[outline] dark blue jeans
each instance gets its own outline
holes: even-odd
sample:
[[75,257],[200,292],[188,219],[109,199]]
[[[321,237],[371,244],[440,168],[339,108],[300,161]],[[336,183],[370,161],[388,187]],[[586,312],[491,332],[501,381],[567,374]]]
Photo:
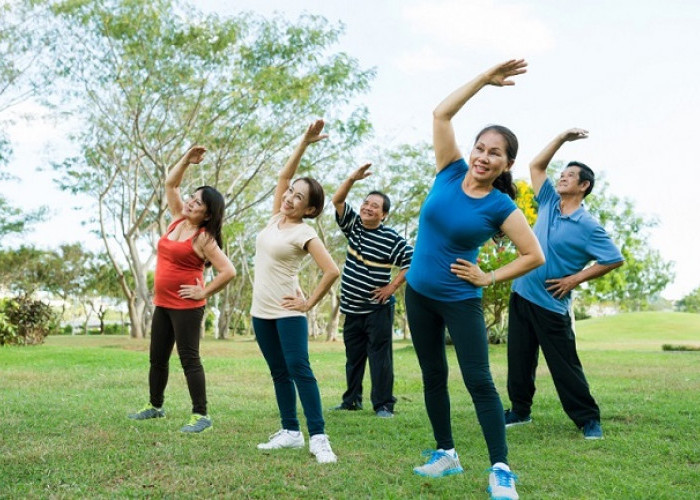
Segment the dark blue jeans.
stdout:
[[445,344],[445,328],[449,329],[464,382],[472,399],[488,449],[491,463],[502,462],[508,464],[503,407],[491,376],[488,355],[488,344],[481,302],[478,298],[452,302],[436,301],[420,294],[407,285],[405,299],[412,340],[422,372],[426,407],[438,448],[445,449],[454,448],[451,426],[450,401],[447,383],[448,379],[448,367]]
[[308,326],[306,317],[295,316],[278,319],[264,319],[253,317],[253,326],[258,344],[271,372],[283,429],[298,431],[300,427],[296,409],[296,392],[298,391],[302,407],[306,418],[309,435],[323,434],[325,423],[323,418],[319,388],[311,368],[308,353]]
[[162,407],[164,400],[164,392],[167,385],[169,372],[169,359],[176,343],[181,364],[183,368],[192,402],[192,412],[207,416],[207,405],[205,376],[199,353],[201,323],[205,307],[181,310],[165,308],[156,306],[153,314],[151,331],[149,380],[150,394],[150,403],[156,407]]

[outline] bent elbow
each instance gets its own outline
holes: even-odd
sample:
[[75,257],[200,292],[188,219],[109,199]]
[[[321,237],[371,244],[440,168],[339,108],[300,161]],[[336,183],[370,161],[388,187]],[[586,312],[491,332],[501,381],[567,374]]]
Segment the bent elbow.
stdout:
[[327,272],[327,274],[331,280],[331,282],[335,282],[339,277],[340,276],[340,272],[338,267],[334,265],[334,267]]

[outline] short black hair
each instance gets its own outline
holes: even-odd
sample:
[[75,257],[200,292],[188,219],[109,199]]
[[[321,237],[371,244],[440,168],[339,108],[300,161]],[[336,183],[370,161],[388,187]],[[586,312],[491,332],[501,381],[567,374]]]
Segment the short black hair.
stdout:
[[375,190],[368,193],[367,197],[371,196],[372,195],[377,195],[383,198],[383,204],[382,208],[384,213],[387,214],[390,210],[391,206],[391,202],[389,196],[384,193],[380,191]]
[[583,163],[576,161],[570,161],[566,166],[566,168],[571,167],[579,167],[579,184],[588,181],[589,185],[584,194],[584,198],[589,195],[592,191],[595,183],[595,174],[592,169]]

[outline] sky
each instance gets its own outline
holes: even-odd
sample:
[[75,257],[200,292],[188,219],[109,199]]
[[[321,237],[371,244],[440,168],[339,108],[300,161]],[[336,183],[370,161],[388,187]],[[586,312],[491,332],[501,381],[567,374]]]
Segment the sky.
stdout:
[[[332,23],[343,22],[346,31],[336,48],[358,59],[363,68],[375,67],[377,73],[370,92],[357,101],[369,108],[377,140],[386,145],[431,140],[431,111],[448,93],[498,62],[523,57],[529,64],[527,73],[516,78],[514,87],[482,89],[453,120],[461,150],[468,153],[475,134],[486,124],[497,123],[510,127],[519,137],[520,149],[513,171],[515,178],[528,179],[528,162],[558,133],[574,126],[589,130],[589,139],[563,145],[553,160],[578,160],[587,164],[608,181],[610,193],[631,199],[640,213],[658,219],[658,226],[650,230],[650,245],[659,251],[664,260],[675,262],[676,280],[662,293],[665,298],[677,300],[700,285],[700,226],[696,219],[700,205],[700,173],[695,156],[700,115],[700,2],[632,0],[574,2],[567,0],[364,0],[290,1],[272,0],[198,0],[197,8],[225,16],[249,9],[267,17],[275,13],[295,21],[302,12],[322,15]],[[22,119],[37,106],[28,102],[11,111],[14,124],[8,129],[15,153],[8,167],[21,181],[0,184],[0,192],[16,205],[26,209],[49,203],[53,218],[22,237],[22,241],[45,247],[79,240],[98,250],[99,242],[80,225],[81,212],[93,209],[84,201],[60,192],[52,184],[49,160],[59,160],[75,151],[67,139],[71,124]]]

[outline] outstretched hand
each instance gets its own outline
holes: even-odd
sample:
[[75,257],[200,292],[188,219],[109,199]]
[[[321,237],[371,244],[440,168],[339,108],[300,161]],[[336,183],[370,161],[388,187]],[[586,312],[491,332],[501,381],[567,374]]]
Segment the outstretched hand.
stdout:
[[324,120],[319,119],[309,125],[303,137],[303,142],[310,144],[328,138],[328,134],[321,134],[325,124]]
[[570,142],[582,139],[588,138],[588,131],[580,128],[572,128],[561,133],[561,137],[563,142]]
[[372,175],[372,173],[367,171],[372,164],[370,163],[366,163],[355,170],[349,177],[352,181],[357,181],[362,180]]
[[527,62],[523,59],[513,59],[497,65],[491,68],[484,73],[488,84],[496,86],[511,86],[516,83],[508,78],[522,74],[526,72]]
[[191,164],[199,164],[203,159],[205,153],[206,153],[207,149],[203,146],[198,145],[194,145],[187,151],[186,156],[186,161]]

